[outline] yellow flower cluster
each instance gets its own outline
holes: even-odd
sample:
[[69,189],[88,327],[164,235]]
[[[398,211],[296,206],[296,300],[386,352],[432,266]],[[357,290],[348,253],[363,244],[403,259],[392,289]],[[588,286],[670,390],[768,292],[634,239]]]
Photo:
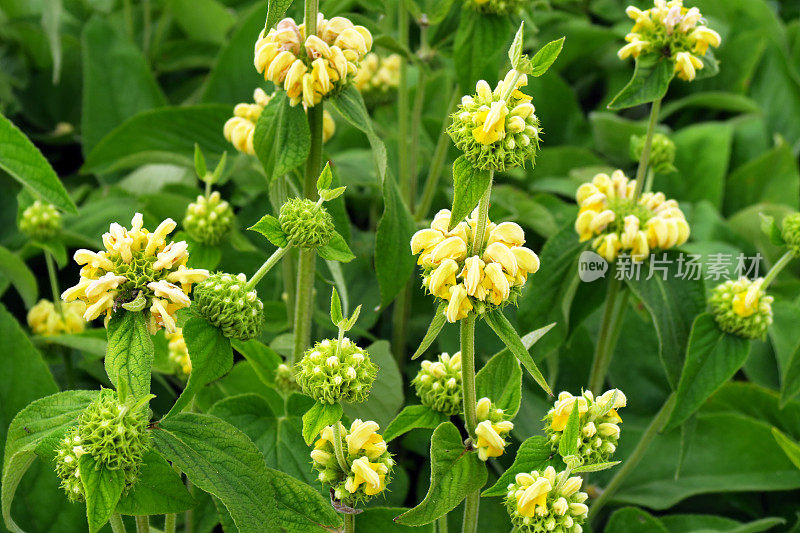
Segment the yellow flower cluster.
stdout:
[[368,53],[363,59],[353,80],[354,85],[362,94],[381,93],[386,93],[396,88],[399,84],[399,79],[401,62],[401,58],[399,54],[392,54],[383,58],[374,53]]
[[[254,134],[257,122],[263,110],[274,95],[267,95],[263,89],[257,88],[254,93],[254,103],[239,103],[234,108],[234,116],[227,120],[223,128],[223,133],[227,141],[232,143],[236,150],[246,154],[255,155],[254,144]],[[326,109],[323,114],[323,142],[327,142],[335,132],[335,121]]]
[[582,184],[577,190],[576,197],[580,210],[574,226],[582,242],[594,237],[593,248],[608,261],[614,261],[622,250],[629,251],[633,261],[641,261],[648,257],[652,249],[668,249],[685,243],[691,231],[676,200],[665,198],[663,193],[643,193],[637,201],[633,198],[636,185],[636,180],[629,180],[621,170],[616,170],[610,177],[603,173],[597,174],[590,182]]
[[697,7],[687,8],[683,6],[683,0],[655,0],[654,7],[643,11],[633,6],[627,7],[626,14],[635,21],[633,28],[625,38],[628,43],[618,51],[619,59],[625,59],[651,53],[662,54],[668,51],[670,60],[674,62],[674,70],[681,79],[692,81],[696,75],[696,71],[704,68],[699,56],[705,56],[710,46],[717,47],[721,44],[720,34],[707,27]]
[[192,370],[192,366],[187,346],[182,333],[182,328],[177,328],[173,333],[167,334],[168,346],[168,358],[173,367],[180,371],[182,377],[188,377]]
[[144,219],[140,213],[135,213],[129,230],[116,223],[112,223],[108,232],[103,235],[105,251],[95,252],[82,248],[75,252],[74,259],[82,268],[79,283],[62,293],[62,299],[68,303],[77,299],[87,304],[84,320],[91,321],[105,313],[107,321],[118,304],[129,306],[133,310],[149,309],[148,329],[153,333],[162,326],[170,333],[176,330],[175,312],[190,305],[189,294],[192,284],[205,280],[209,275],[208,270],[187,268],[188,246],[185,241],[167,243],[167,235],[175,229],[176,223],[171,219],[164,220],[152,233],[142,227]]
[[588,499],[587,493],[580,491],[582,480],[580,476],[568,477],[568,471],[557,472],[552,466],[548,466],[541,473],[537,471],[519,473],[515,477],[515,482],[508,485],[505,504],[516,530],[525,533],[553,532],[558,533],[579,533],[583,531],[581,524],[587,517],[588,506],[583,503]]
[[343,457],[348,468],[345,472],[336,456],[335,434],[333,425],[323,428],[311,454],[313,466],[319,473],[320,482],[332,485],[336,499],[345,501],[358,500],[381,493],[386,487],[394,462],[381,435],[377,433],[379,427],[376,422],[357,419],[352,422],[349,431],[338,421]]
[[285,18],[277,24],[276,28],[262,31],[255,45],[255,69],[278,87],[283,87],[294,106],[301,102],[307,107],[312,107],[317,104],[326,96],[344,87],[350,77],[357,73],[360,62],[371,48],[373,40],[371,33],[363,26],[355,25],[345,17],[336,17],[327,21],[320,12],[318,18],[316,35],[306,36],[304,23],[299,25],[291,18]]
[[775,299],[763,290],[763,278],[751,280],[743,276],[737,280],[728,280],[718,285],[711,292],[709,299],[709,305],[716,322],[723,331],[749,339],[763,339],[773,320],[772,304]]
[[509,221],[497,224],[487,221],[485,247],[476,253],[471,251],[477,227],[477,210],[466,220],[459,223],[452,231],[448,231],[451,213],[447,209],[437,212],[430,226],[415,233],[411,240],[411,252],[419,255],[418,263],[423,267],[423,284],[432,295],[449,303],[445,314],[449,323],[465,318],[473,310],[481,314],[488,306],[502,306],[517,296],[528,277],[539,269],[539,258],[533,251],[523,246],[525,242],[524,230],[517,224]]
[[62,303],[60,310],[56,309],[54,303],[43,299],[31,308],[27,315],[27,322],[34,334],[44,336],[51,336],[65,334],[74,334],[82,332],[85,328],[85,322],[82,316],[85,311],[85,304],[81,302]]
[[489,398],[484,397],[477,402],[476,411],[478,423],[475,430],[477,438],[475,444],[480,460],[485,461],[492,457],[498,457],[502,455],[508,443],[505,439],[513,428],[514,424],[509,420],[505,420],[505,414],[503,410],[495,408]]

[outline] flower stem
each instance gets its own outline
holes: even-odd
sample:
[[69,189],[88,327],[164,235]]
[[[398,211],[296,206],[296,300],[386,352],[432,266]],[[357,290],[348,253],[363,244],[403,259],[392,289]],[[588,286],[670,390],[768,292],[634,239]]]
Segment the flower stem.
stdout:
[[473,255],[479,255],[483,247],[484,243],[488,218],[488,214],[494,171],[490,171],[490,179],[489,184],[479,202],[478,209],[478,218],[471,250]]
[[596,394],[600,394],[613,352],[616,339],[615,332],[627,301],[627,297],[620,297],[621,281],[614,276],[609,281],[602,321],[589,378],[589,390]]
[[[477,424],[475,370],[475,356],[474,343],[476,315],[472,313],[460,321],[460,347],[462,359],[463,405],[467,430],[470,440],[474,435]],[[473,533],[477,531],[477,527],[480,499],[480,488],[467,494],[465,504],[462,533]]]
[[150,529],[149,516],[145,515],[143,516],[136,516],[135,518],[137,533],[149,533]]
[[632,453],[622,464],[609,483],[590,507],[588,515],[590,519],[594,519],[602,508],[607,504],[609,499],[613,496],[630,473],[636,468],[643,457],[653,439],[662,429],[673,409],[676,399],[674,391],[669,396],[660,410],[656,415],[647,428]]
[[49,250],[44,250],[44,255],[49,277],[51,288],[54,307],[60,313],[61,311],[62,303],[60,295],[60,290],[57,278],[57,272],[55,267],[53,258]]
[[250,279],[245,287],[246,292],[254,289],[258,283],[286,253],[290,249],[288,246],[284,248],[279,248],[270,256]]
[[345,530],[344,528],[345,533],[355,533],[355,520],[356,514],[344,514],[344,522]]
[[408,321],[410,317],[410,303],[412,295],[411,283],[407,281],[405,285],[401,290],[394,302],[392,318],[392,340],[391,345],[392,353],[397,361],[402,364],[405,359],[406,354]]
[[113,513],[109,520],[113,533],[125,533],[126,529],[121,516],[119,513]]
[[641,195],[643,188],[652,145],[652,140],[657,125],[661,102],[660,98],[652,102],[646,135],[636,174],[636,186],[634,194],[634,200],[638,200]]
[[350,469],[347,462],[343,452],[342,443],[341,429],[339,420],[333,424],[334,448],[336,457],[340,467],[346,475]]
[[468,493],[465,499],[464,518],[463,517],[462,533],[477,533],[480,493],[480,488],[478,490]]
[[442,516],[437,520],[437,533],[448,533],[448,515],[446,514]]
[[315,35],[317,32],[317,21],[319,9],[319,0],[305,0],[304,13],[304,26],[306,30],[306,36]]
[[765,291],[767,288],[777,276],[794,257],[793,251],[789,250],[775,263],[765,276],[761,285],[761,290]]
[[409,178],[408,205],[410,212],[414,212],[417,194],[418,179],[417,170],[417,157],[419,132],[421,125],[423,106],[425,99],[425,88],[426,78],[424,70],[419,70],[412,112],[410,136],[409,159]]
[[[408,199],[411,189],[411,179],[409,165],[409,140],[408,135],[409,113],[408,82],[408,66],[406,58],[401,56],[397,94],[398,116],[398,129],[399,183],[404,197]],[[409,19],[406,0],[399,0],[397,6],[398,41],[401,47],[408,48],[409,44]]]
[[176,529],[176,514],[172,513],[165,515],[165,520],[164,533],[175,533]]

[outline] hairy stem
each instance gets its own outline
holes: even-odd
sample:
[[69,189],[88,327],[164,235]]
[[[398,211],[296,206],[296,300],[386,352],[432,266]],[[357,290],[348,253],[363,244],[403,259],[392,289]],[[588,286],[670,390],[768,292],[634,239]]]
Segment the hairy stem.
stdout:
[[49,250],[45,250],[44,255],[49,277],[54,307],[60,313],[62,308],[62,303],[60,295],[61,294],[57,278],[57,273],[52,255]]
[[[473,313],[462,319],[460,323],[460,347],[462,359],[463,405],[467,431],[470,439],[474,438],[477,421],[476,405],[475,364],[475,357],[474,342],[476,315]],[[467,494],[465,504],[462,533],[476,533],[480,500],[480,488]]]
[[659,112],[661,104],[661,98],[652,103],[646,135],[644,144],[637,169],[636,178],[637,182],[634,194],[634,200],[638,199],[642,193],[652,145],[653,136],[657,125]]
[[655,437],[662,429],[673,409],[676,399],[674,391],[669,396],[660,410],[653,419],[643,434],[636,447],[631,454],[622,464],[609,483],[595,500],[590,507],[588,515],[590,519],[594,519],[603,507],[608,503],[609,499],[613,496],[630,473],[636,468],[643,457],[652,441]]
[[397,361],[402,365],[406,358],[407,336],[408,324],[410,317],[412,290],[411,283],[407,282],[396,298],[394,304],[392,318],[392,339],[391,343],[392,349],[392,353]]
[[344,528],[345,533],[355,533],[355,522],[356,514],[344,514],[344,522],[345,530]]
[[490,171],[490,182],[479,202],[478,209],[478,217],[473,240],[471,252],[474,255],[480,255],[483,248],[488,220],[488,214],[494,171]]
[[478,490],[468,493],[465,499],[464,518],[463,517],[462,533],[475,533],[477,532],[480,495],[480,488]]
[[319,0],[305,0],[304,11],[304,26],[306,30],[306,36],[315,35],[317,32],[317,21],[319,9]]
[[[409,137],[408,133],[409,109],[407,60],[401,56],[397,94],[398,116],[398,129],[399,183],[404,197],[408,199],[411,188],[411,179],[409,165]],[[405,0],[399,0],[397,16],[398,32],[399,45],[407,49],[409,45],[409,17]]]
[[767,288],[774,280],[777,276],[788,264],[794,257],[793,251],[789,250],[775,263],[765,276],[761,285],[761,290],[765,291]]
[[436,525],[437,523],[437,533],[448,533],[448,516],[449,515],[445,514],[438,519]]
[[287,247],[285,248],[279,248],[270,256],[250,279],[245,287],[246,292],[254,289],[258,283],[286,253],[291,248]]
[[149,516],[145,515],[143,516],[136,516],[135,518],[137,533],[149,533],[150,529]]
[[175,533],[176,529],[176,521],[177,517],[175,513],[171,513],[165,515],[164,533]]
[[418,179],[417,172],[417,155],[423,107],[425,99],[425,84],[426,78],[423,70],[419,71],[412,112],[411,127],[409,140],[410,144],[409,151],[409,178],[408,205],[410,212],[414,212],[417,194]]
[[121,516],[119,513],[113,513],[109,520],[113,533],[125,533],[126,529]]
[[342,446],[342,440],[340,422],[338,421],[333,424],[334,448],[336,457],[340,467],[344,471],[342,472],[348,473],[350,469],[344,454]]
[[627,303],[627,298],[620,298],[621,281],[614,276],[609,281],[602,321],[589,378],[589,390],[596,394],[600,394],[614,349],[615,331],[622,312],[621,303]]

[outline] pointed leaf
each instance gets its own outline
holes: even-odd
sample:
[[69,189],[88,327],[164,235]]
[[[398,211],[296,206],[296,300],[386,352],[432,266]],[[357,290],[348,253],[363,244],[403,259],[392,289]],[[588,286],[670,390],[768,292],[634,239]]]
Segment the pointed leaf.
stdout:
[[126,389],[135,399],[141,399],[149,394],[152,368],[154,357],[154,347],[152,339],[147,329],[145,318],[143,312],[136,312],[117,310],[112,316],[108,326],[108,342],[105,363],[105,368],[111,382],[117,387],[123,382]]
[[332,291],[331,298],[330,315],[331,319],[334,324],[338,324],[344,320],[342,309],[341,301],[339,297],[338,293],[335,286]]
[[579,402],[575,401],[559,443],[558,453],[564,458],[571,456],[576,455],[578,450],[580,431],[579,422],[580,424]]
[[255,224],[247,229],[261,234],[268,239],[270,243],[279,248],[286,248],[289,244],[288,239],[281,227],[280,223],[277,218],[268,214],[263,216],[256,224]]
[[389,425],[383,433],[384,439],[387,443],[396,438],[414,429],[420,428],[433,429],[446,422],[448,417],[445,414],[435,411],[429,407],[422,405],[414,405],[410,406],[406,406]]
[[350,249],[347,243],[344,239],[338,232],[335,231],[330,241],[323,247],[317,248],[317,252],[319,256],[326,260],[337,261],[343,263],[347,263],[355,259],[355,256]]
[[553,452],[546,436],[533,436],[524,441],[518,450],[513,463],[500,477],[494,485],[483,492],[482,496],[486,497],[495,496],[506,496],[508,484],[513,483],[516,475],[521,472],[530,472],[534,470],[541,472],[548,466],[557,466],[560,462],[560,458]]
[[446,313],[447,303],[441,303],[437,308],[426,333],[421,342],[420,345],[412,356],[412,360],[416,359],[423,353],[424,353],[437,337],[446,323]]
[[800,444],[799,444],[791,439],[775,427],[772,427],[771,430],[775,440],[793,464],[800,470]]
[[462,155],[453,162],[453,188],[454,196],[451,210],[450,225],[450,231],[474,210],[493,179],[490,171],[478,169],[472,165],[466,157]]
[[30,309],[36,303],[38,295],[38,285],[35,276],[22,259],[4,247],[0,246],[0,273],[4,276],[12,283],[22,299],[26,308]]
[[637,57],[634,73],[630,81],[613,99],[608,105],[609,109],[616,110],[623,109],[651,102],[663,98],[674,75],[673,65],[670,61],[659,54],[654,53]]
[[90,533],[98,532],[108,521],[114,512],[125,485],[124,473],[118,469],[112,470],[97,461],[88,453],[81,456],[79,460],[79,466],[82,482],[86,496],[86,504],[88,524]]
[[505,316],[503,315],[501,310],[497,309],[486,313],[483,316],[487,323],[509,349],[525,367],[537,383],[551,396],[552,392],[543,375],[534,362],[533,359],[514,328]]
[[508,52],[508,55],[512,68],[519,70],[520,64],[520,60],[522,56],[524,27],[524,20],[520,25],[516,33]]
[[301,106],[291,106],[285,92],[279,91],[269,102],[262,112],[257,122],[253,140],[255,152],[262,164],[268,181],[292,170],[302,164],[307,158],[311,144],[310,130],[306,116]]
[[613,467],[622,462],[620,461],[613,461],[609,462],[596,463],[580,466],[572,470],[572,473],[591,472],[595,472],[605,470]]
[[519,362],[515,356],[508,350],[503,350],[491,358],[475,376],[477,398],[487,397],[491,399],[494,405],[504,410],[509,417],[513,418],[519,410],[521,399],[522,373]]
[[328,100],[347,122],[364,133],[369,141],[379,176],[383,179],[386,177],[387,165],[387,156],[385,144],[376,133],[371,119],[367,111],[361,94],[353,85],[349,85],[332,99]]
[[398,186],[392,175],[388,173],[383,182],[383,189],[384,211],[379,222],[375,239],[375,253],[374,257],[375,269],[380,291],[381,308],[386,308],[406,285],[413,274],[415,262],[414,258],[409,252],[408,244],[416,228],[414,220],[401,196]]
[[324,404],[316,401],[313,406],[302,416],[303,426],[303,437],[307,445],[311,445],[324,427],[332,425],[338,422],[343,417],[343,410],[341,404]]
[[534,56],[530,61],[528,68],[522,71],[533,76],[538,77],[544,74],[553,64],[559,55],[563,47],[565,36],[557,40],[552,41],[543,46]]
[[329,188],[331,184],[333,179],[332,172],[330,166],[330,162],[326,162],[326,163],[319,177],[318,178],[316,186],[318,191],[321,191]]
[[197,503],[186,488],[180,475],[155,451],[151,450],[144,454],[142,467],[137,481],[120,500],[116,507],[115,511],[124,515],[149,515],[173,513],[179,513],[193,508]]
[[291,5],[293,0],[269,0],[266,20],[265,27],[268,31],[283,18],[286,12]]

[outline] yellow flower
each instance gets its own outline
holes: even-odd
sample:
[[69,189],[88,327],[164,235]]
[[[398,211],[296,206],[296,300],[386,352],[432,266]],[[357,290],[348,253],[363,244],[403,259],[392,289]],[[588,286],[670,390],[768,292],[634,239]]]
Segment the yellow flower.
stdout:
[[525,242],[524,230],[517,224],[513,222],[502,222],[494,227],[489,233],[487,241],[487,246],[497,242],[510,248],[522,246]]
[[353,80],[354,84],[359,91],[367,97],[378,94],[385,94],[397,88],[399,84],[399,77],[401,62],[401,58],[399,54],[393,54],[387,57],[383,58],[374,53],[368,53],[363,59]]
[[27,322],[34,334],[44,336],[50,336],[66,334],[74,334],[82,332],[85,327],[85,322],[82,317],[86,307],[83,302],[62,303],[60,312],[52,302],[43,299],[31,308],[27,315]]
[[492,102],[491,107],[485,109],[481,108],[476,114],[473,119],[477,126],[473,131],[473,135],[476,141],[484,145],[489,145],[505,137],[505,118],[509,112],[504,100]]
[[361,457],[353,462],[351,469],[354,475],[348,478],[345,485],[345,489],[352,494],[356,492],[362,483],[366,483],[365,493],[370,496],[378,494],[385,489],[385,479],[388,469],[386,465],[382,463],[372,463],[365,457]]
[[381,435],[377,433],[379,427],[377,423],[373,421],[363,421],[357,419],[352,422],[349,434],[345,438],[349,455],[365,454],[366,458],[374,459],[380,456],[385,452],[387,448],[386,444]]
[[[538,506],[545,508],[546,504],[547,495],[552,489],[552,485],[547,477],[540,477],[524,488],[517,501],[517,510],[522,516],[529,517],[533,517]],[[528,480],[524,477],[518,482],[522,485],[521,481],[524,483]]]
[[62,299],[67,302],[79,299],[86,305],[84,320],[92,320],[105,313],[107,320],[115,308],[117,300],[128,303],[143,295],[149,314],[148,326],[151,332],[163,326],[169,332],[175,332],[174,312],[191,304],[188,297],[192,284],[208,278],[208,271],[199,269],[187,269],[185,265],[188,258],[187,245],[185,241],[166,243],[166,237],[177,225],[170,219],[164,220],[152,234],[142,227],[143,217],[138,212],[132,219],[130,231],[115,223],[102,238],[106,251],[77,250],[74,255],[75,262],[83,266],[79,283],[63,292]]
[[431,274],[428,280],[428,289],[431,294],[443,299],[450,299],[450,288],[456,284],[456,275],[458,271],[458,263],[451,259],[445,259],[440,264]]
[[582,397],[576,397],[566,392],[560,393],[557,401],[554,406],[552,416],[551,426],[554,431],[563,431],[567,424],[570,415],[576,402],[578,403],[578,411],[579,415],[585,414],[588,410],[588,404],[586,398]]
[[469,312],[472,311],[473,307],[469,299],[465,288],[461,283],[450,288],[450,294],[449,303],[446,312],[446,318],[448,322],[453,323],[466,317]]
[[498,457],[502,455],[507,444],[503,437],[509,433],[513,427],[513,423],[509,421],[503,421],[493,424],[489,420],[485,420],[477,425],[475,432],[477,436],[476,446],[478,451],[479,458],[484,461],[491,457]]
[[191,372],[192,366],[187,347],[182,332],[182,328],[176,328],[175,333],[167,334],[168,346],[168,358],[174,367],[181,372],[184,377],[188,376]]
[[703,68],[703,64],[699,58],[688,52],[679,52],[676,56],[674,70],[682,80],[691,81],[696,77],[696,70]]

